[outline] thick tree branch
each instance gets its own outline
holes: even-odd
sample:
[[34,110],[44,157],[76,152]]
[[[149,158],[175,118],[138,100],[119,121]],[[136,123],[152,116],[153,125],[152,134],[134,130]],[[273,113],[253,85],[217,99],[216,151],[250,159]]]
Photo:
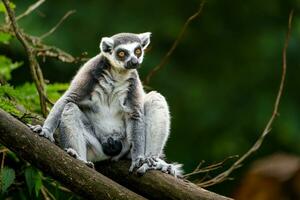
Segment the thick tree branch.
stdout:
[[153,171],[147,172],[144,176],[140,177],[134,174],[128,172],[130,161],[121,161],[114,163],[104,162],[96,165],[102,173],[109,177],[110,179],[102,175],[89,168],[81,162],[71,157],[54,144],[32,132],[29,128],[7,113],[0,109],[0,142],[13,151],[21,158],[26,160],[34,165],[44,172],[50,175],[61,182],[72,191],[88,199],[142,199],[142,197],[119,185],[111,180],[111,178],[116,181],[134,191],[142,195],[151,199],[180,199],[215,200],[228,200],[229,198],[207,191],[189,182],[175,178],[167,174],[157,171]]
[[150,171],[141,177],[136,176],[128,173],[128,169],[130,165],[130,161],[123,160],[116,163],[103,162],[96,164],[96,169],[106,176],[121,184],[126,186],[130,189],[150,199],[165,199],[163,200],[175,199],[182,200],[180,199],[189,200],[230,200],[230,198],[225,197],[201,188],[194,184],[190,182],[181,179],[177,179],[167,174],[157,171]]
[[17,154],[21,158],[26,160],[34,165],[44,172],[47,173],[62,183],[71,190],[87,199],[144,199],[143,197],[134,193],[92,169],[88,167],[80,161],[69,156],[57,146],[46,139],[35,134],[26,126],[7,113],[0,109],[0,139],[1,143]]

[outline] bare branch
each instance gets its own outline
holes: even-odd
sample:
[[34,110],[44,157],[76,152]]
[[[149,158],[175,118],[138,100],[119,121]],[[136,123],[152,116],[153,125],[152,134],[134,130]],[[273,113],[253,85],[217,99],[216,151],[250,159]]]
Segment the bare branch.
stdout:
[[2,151],[2,155],[1,166],[1,172],[4,167],[4,164],[6,155],[6,151],[4,151],[3,153]]
[[[62,62],[70,63],[74,63],[83,62],[88,60],[86,52],[82,53],[82,55],[76,57],[56,47],[47,45],[42,42],[39,37],[33,36],[25,33],[23,30],[19,29],[19,31],[24,37],[30,45],[34,48],[34,52],[37,56],[42,57],[44,61],[47,57],[54,58],[61,61]],[[16,36],[15,32],[10,28],[10,23],[8,22],[0,27],[0,32],[7,33]]]
[[47,116],[46,96],[44,88],[44,80],[43,75],[38,62],[35,56],[34,50],[30,44],[28,42],[24,36],[22,30],[21,32],[16,22],[14,11],[10,8],[8,0],[1,0],[4,4],[11,23],[11,28],[12,28],[15,35],[20,42],[24,48],[27,54],[30,66],[30,70],[35,84],[39,94],[41,109],[44,116]]
[[201,168],[201,167],[204,162],[205,161],[201,161],[198,165],[193,172],[185,174],[184,177],[185,178],[189,178],[189,177],[203,173],[205,173],[216,170],[224,166],[224,165],[228,160],[237,158],[238,156],[236,155],[234,156],[230,156],[226,158],[222,161],[205,167]]
[[28,15],[36,9],[47,0],[38,0],[37,2],[28,7],[28,9],[23,13],[16,17],[16,19],[17,21],[22,18]]
[[41,40],[45,39],[47,37],[53,33],[63,22],[64,21],[71,15],[75,13],[76,11],[74,10],[70,10],[72,11],[68,11],[60,20],[51,30],[41,36],[40,37]]
[[[44,200],[50,200],[53,199],[53,198],[51,198],[48,195],[46,191],[46,187],[44,186],[41,187],[41,193],[42,193]],[[54,198],[54,199],[56,199]]]
[[289,41],[291,32],[291,27],[293,15],[293,10],[292,10],[289,15],[288,25],[288,29],[285,40],[284,46],[282,52],[282,74],[279,88],[275,102],[273,112],[266,126],[261,135],[251,148],[239,159],[228,169],[222,173],[211,179],[200,183],[196,184],[201,187],[206,187],[220,183],[228,179],[230,174],[236,169],[240,167],[245,160],[251,155],[259,149],[266,136],[271,130],[272,125],[275,119],[278,115],[278,111],[281,98],[283,91],[286,75],[286,53],[288,46]]
[[156,67],[155,67],[149,72],[144,81],[145,84],[149,84],[150,80],[152,77],[154,75],[161,69],[163,68],[167,61],[174,51],[178,45],[181,40],[182,40],[183,36],[187,29],[190,23],[198,17],[202,12],[205,2],[205,0],[203,0],[200,5],[198,9],[194,14],[189,17],[183,26],[179,34],[176,39],[167,53]]

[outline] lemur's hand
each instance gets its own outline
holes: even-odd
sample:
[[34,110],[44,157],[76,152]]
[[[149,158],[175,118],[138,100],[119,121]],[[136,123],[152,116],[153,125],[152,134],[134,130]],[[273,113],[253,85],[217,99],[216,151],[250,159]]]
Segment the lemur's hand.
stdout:
[[154,156],[138,156],[136,159],[132,160],[132,162],[131,166],[129,170],[131,173],[136,167],[137,169],[137,173],[141,175],[145,173],[148,169],[155,169],[156,166],[158,161],[158,158]]
[[28,124],[29,128],[33,131],[39,134],[39,135],[44,137],[48,139],[52,142],[55,142],[53,135],[53,133],[51,133],[48,129],[44,128],[40,125],[32,125]]
[[132,158],[131,167],[130,165],[129,172],[134,172],[132,171],[136,168],[138,168],[144,164],[146,160],[145,156],[138,156],[138,157],[134,159],[135,158]]

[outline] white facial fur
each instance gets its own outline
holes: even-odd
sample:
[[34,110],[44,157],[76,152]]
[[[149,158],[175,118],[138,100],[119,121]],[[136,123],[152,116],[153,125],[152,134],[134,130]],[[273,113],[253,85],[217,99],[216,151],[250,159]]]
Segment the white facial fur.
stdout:
[[[137,47],[141,46],[139,43],[135,42],[134,43],[122,44],[118,46],[109,53],[103,52],[104,56],[108,58],[108,59],[111,63],[116,69],[125,69],[125,63],[132,59],[132,58],[136,58],[140,64],[142,63],[144,55],[144,53],[143,48],[140,57],[137,57],[134,52]],[[117,52],[120,48],[121,49],[128,51],[128,55],[125,60],[122,61],[117,58]]]
[[[102,53],[110,62],[116,69],[126,69],[125,66],[128,61],[132,59],[137,59],[140,65],[143,61],[144,55],[144,51],[150,43],[150,38],[151,34],[150,32],[146,32],[146,33],[137,34],[141,41],[141,43],[137,42],[132,42],[124,44],[121,44],[114,48],[113,49],[114,43],[113,37],[103,37],[100,44],[100,48]],[[127,54],[126,58],[127,59],[123,60],[118,59],[117,55],[117,51],[120,49],[126,50]],[[141,47],[142,52],[140,56],[138,57],[134,52],[137,47]],[[107,48],[111,48],[110,51],[107,51]]]

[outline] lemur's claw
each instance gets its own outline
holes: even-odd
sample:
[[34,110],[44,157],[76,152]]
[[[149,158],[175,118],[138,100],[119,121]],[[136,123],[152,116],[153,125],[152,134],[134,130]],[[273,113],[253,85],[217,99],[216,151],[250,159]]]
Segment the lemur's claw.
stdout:
[[89,167],[93,169],[95,169],[94,165],[95,164],[89,161],[88,160],[85,164]]
[[133,172],[134,169],[137,168],[141,167],[145,162],[146,158],[145,160],[145,157],[141,156],[138,156],[136,159],[132,160],[131,167],[130,165],[129,172]]
[[40,125],[35,125],[27,124],[30,129],[34,132],[39,133],[42,131],[42,126]]
[[55,142],[55,140],[53,136],[53,134],[52,134],[47,130],[49,129],[45,129],[40,125],[32,125],[28,124],[28,127],[34,132],[39,134],[39,135],[44,137],[48,139],[52,142]]
[[146,163],[144,163],[141,167],[137,169],[137,174],[140,175],[144,175],[149,168],[148,164]]

